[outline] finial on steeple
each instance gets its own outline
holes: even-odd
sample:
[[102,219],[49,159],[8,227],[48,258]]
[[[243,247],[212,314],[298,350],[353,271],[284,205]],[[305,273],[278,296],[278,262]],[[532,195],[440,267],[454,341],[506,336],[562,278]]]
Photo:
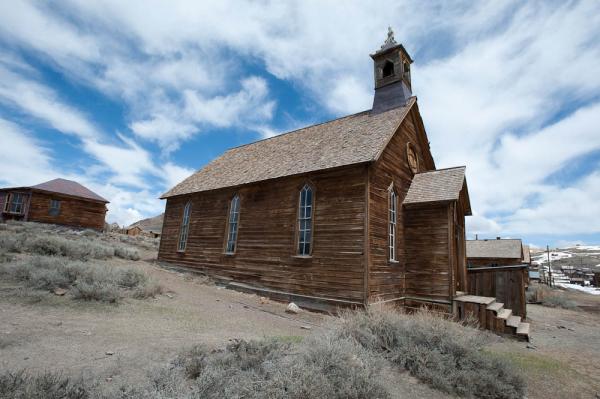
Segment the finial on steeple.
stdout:
[[396,42],[394,37],[394,33],[391,27],[389,25],[388,28],[387,37],[384,43],[381,47],[381,51],[392,47],[398,44]]

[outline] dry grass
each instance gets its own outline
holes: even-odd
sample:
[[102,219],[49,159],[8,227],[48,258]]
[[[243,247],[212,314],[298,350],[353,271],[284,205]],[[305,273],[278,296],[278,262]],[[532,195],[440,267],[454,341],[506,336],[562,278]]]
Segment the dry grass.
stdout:
[[521,377],[503,360],[490,356],[481,350],[488,341],[487,335],[479,331],[442,318],[428,312],[420,312],[414,315],[408,315],[385,309],[368,313],[348,313],[343,316],[336,330],[339,337],[353,339],[372,352],[379,353],[397,366],[407,370],[421,381],[441,391],[465,397],[488,398],[523,398],[525,384]]
[[[100,388],[92,383],[79,385],[88,397],[117,398],[195,398],[302,399],[306,398],[327,399],[365,399],[390,397],[386,380],[380,373],[391,365],[407,370],[425,383],[457,396],[483,398],[523,398],[525,385],[506,362],[480,349],[488,341],[485,334],[427,313],[412,316],[389,311],[367,313],[361,312],[348,313],[324,331],[316,333],[301,342],[287,342],[280,340],[236,341],[224,348],[215,350],[199,345],[183,351],[170,364],[151,373],[145,383],[135,386],[108,387]],[[18,383],[29,387],[16,389],[28,392],[34,397],[39,385],[35,377],[19,378]],[[6,381],[13,385],[6,376],[1,376],[0,384]],[[0,392],[15,390],[0,386]]]
[[[91,230],[76,231],[65,227],[33,223],[11,223],[0,225],[0,273],[3,277],[21,282],[26,286],[35,290],[53,291],[60,288],[69,290],[70,296],[75,299],[115,303],[125,297],[131,297],[142,299],[156,296],[162,292],[162,287],[155,282],[150,280],[147,274],[133,267],[115,267],[101,261],[116,257],[134,261],[140,259],[138,249],[105,241],[106,237],[101,233]],[[20,254],[17,260],[13,254]]]
[[92,259],[107,259],[115,257],[131,260],[140,260],[139,251],[135,248],[104,242],[102,234],[91,230],[75,231],[64,227],[34,223],[14,223],[4,224],[4,228],[0,230],[0,251],[7,253],[21,253],[68,257],[72,259],[86,261]]
[[560,289],[548,287],[549,286],[537,284],[537,285],[529,287],[527,294],[527,300],[531,303],[538,303],[548,307],[555,307],[567,309],[577,309],[578,307],[576,302],[568,298],[566,292]]

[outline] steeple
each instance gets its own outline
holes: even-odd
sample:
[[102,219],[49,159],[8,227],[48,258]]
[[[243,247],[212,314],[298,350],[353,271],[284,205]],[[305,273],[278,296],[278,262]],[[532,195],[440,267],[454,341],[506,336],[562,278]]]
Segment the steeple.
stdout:
[[405,105],[408,98],[412,96],[410,70],[410,65],[413,61],[403,45],[396,42],[393,30],[389,26],[386,40],[379,50],[370,55],[374,62],[374,74],[375,92],[372,112],[377,113],[401,106]]

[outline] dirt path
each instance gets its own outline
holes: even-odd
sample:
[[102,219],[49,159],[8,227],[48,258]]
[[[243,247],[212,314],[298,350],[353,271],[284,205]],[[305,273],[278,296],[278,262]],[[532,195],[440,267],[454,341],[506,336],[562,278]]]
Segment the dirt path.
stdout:
[[233,339],[257,339],[270,336],[293,341],[317,329],[328,316],[308,312],[292,315],[285,313],[285,304],[274,302],[261,303],[257,296],[240,293],[207,284],[201,276],[162,269],[151,263],[141,261],[132,263],[142,267],[168,289],[167,293],[153,300],[127,300],[118,306],[78,302],[49,294],[33,305],[18,287],[0,283],[0,369],[13,370],[25,368],[31,371],[60,370],[74,374],[80,373],[116,383],[134,380],[145,376],[148,371],[171,360],[182,348],[200,343],[212,346],[220,346]]
[[[527,305],[528,317],[531,321],[532,332],[530,344],[509,340],[505,340],[489,347],[492,351],[497,352],[520,367],[526,377],[528,385],[528,398],[600,398],[600,315],[596,312],[550,308],[539,305]],[[594,299],[585,294],[579,294],[587,296],[580,298],[588,303]]]

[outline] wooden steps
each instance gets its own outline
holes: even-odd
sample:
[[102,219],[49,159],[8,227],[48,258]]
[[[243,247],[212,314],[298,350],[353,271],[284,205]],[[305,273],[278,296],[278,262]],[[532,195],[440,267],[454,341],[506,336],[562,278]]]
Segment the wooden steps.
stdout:
[[470,295],[460,295],[454,299],[457,319],[462,320],[475,319],[481,328],[489,330],[499,334],[507,334],[529,341],[530,328],[530,324],[523,322],[520,316],[514,315],[512,310],[504,308],[504,303],[496,302],[495,298]]

